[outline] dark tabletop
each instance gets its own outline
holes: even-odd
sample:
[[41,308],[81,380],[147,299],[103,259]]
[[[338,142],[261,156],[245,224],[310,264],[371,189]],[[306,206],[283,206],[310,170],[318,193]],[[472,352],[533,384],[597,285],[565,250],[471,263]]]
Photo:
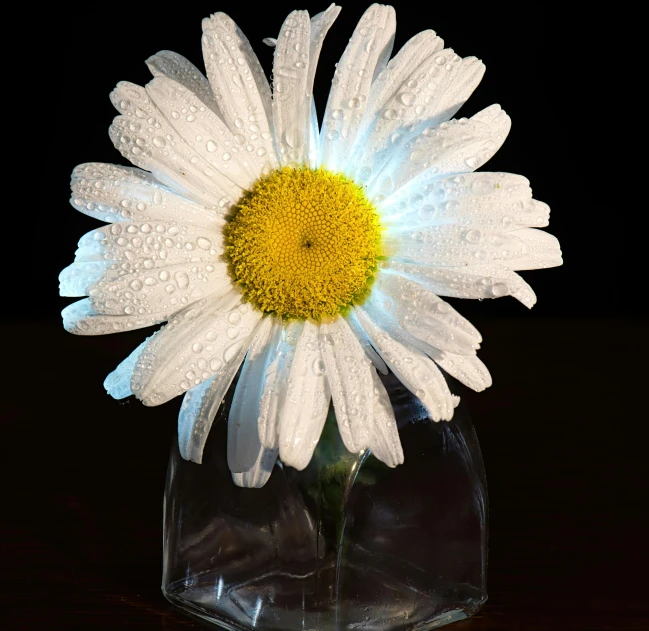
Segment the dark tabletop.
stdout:
[[[557,319],[534,317],[475,320],[485,339],[481,355],[494,376],[494,386],[484,393],[467,395],[485,459],[490,495],[489,600],[478,616],[451,627],[458,631],[560,629],[649,629],[646,601],[648,550],[646,367],[641,344],[647,323],[639,319]],[[1,618],[8,620],[3,629],[182,629],[208,626],[176,612],[160,594],[162,496],[170,441],[174,438],[179,400],[158,408],[146,408],[136,401],[116,402],[104,395],[102,379],[139,340],[143,333],[81,339],[64,333],[55,323],[8,323],[3,328],[11,350],[20,358],[5,378],[2,415],[5,476],[2,525]],[[29,352],[20,352],[31,339]]]

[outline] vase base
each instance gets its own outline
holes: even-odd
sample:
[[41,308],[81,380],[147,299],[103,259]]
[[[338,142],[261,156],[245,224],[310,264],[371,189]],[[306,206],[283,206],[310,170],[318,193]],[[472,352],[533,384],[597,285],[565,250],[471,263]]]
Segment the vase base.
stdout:
[[[369,631],[426,631],[466,618],[476,613],[486,599],[485,594],[466,585],[444,585],[431,579],[430,588],[423,599],[420,587],[414,588],[406,582],[394,582],[396,577],[365,567],[347,566],[336,571],[335,566],[331,565],[318,571],[302,575],[277,572],[270,572],[252,579],[237,580],[233,577],[217,577],[210,572],[173,583],[163,590],[165,597],[174,605],[196,616],[232,631],[282,631],[286,630],[329,631],[348,629],[361,629]],[[336,607],[335,602],[343,602],[344,606]],[[340,597],[342,591],[347,592],[344,599]],[[418,574],[417,568],[412,568],[413,573]],[[421,586],[421,576],[416,583]]]

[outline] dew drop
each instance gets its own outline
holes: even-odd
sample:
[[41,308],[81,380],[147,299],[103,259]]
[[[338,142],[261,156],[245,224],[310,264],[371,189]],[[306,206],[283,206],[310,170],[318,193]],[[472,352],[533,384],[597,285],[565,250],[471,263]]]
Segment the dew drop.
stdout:
[[319,358],[315,360],[314,361],[312,365],[312,370],[315,375],[319,376],[325,373],[325,367],[324,360],[323,362],[322,358]]
[[186,289],[189,285],[189,277],[187,273],[183,271],[177,271],[174,277],[177,284],[180,289]]
[[415,102],[416,98],[415,94],[408,92],[404,92],[399,95],[399,99],[404,105],[409,106],[413,104]]

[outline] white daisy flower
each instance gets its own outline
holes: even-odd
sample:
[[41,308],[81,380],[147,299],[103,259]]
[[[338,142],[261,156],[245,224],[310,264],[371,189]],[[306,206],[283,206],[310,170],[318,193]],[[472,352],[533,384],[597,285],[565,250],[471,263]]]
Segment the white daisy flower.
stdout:
[[341,8],[334,6],[310,19],[306,10],[289,14],[274,45],[273,92],[247,39],[228,15],[217,13],[203,21],[203,48],[207,78],[183,56],[164,50],[146,61],[154,77],[144,88],[122,81],[110,96],[119,113],[110,129],[111,140],[136,168],[94,163],[77,166],[72,175],[72,206],[109,224],[81,238],[74,263],[61,272],[61,296],[88,296],[63,310],[64,327],[73,334],[98,335],[168,323],[131,353],[104,382],[115,399],[134,394],[146,405],[158,405],[184,393],[179,420],[179,443],[183,457],[199,463],[213,419],[240,366],[241,370],[228,420],[228,461],[237,485],[259,487],[265,483],[279,454],[283,463],[302,470],[310,462],[332,400],[342,438],[351,453],[369,449],[391,468],[404,461],[392,405],[377,372],[391,371],[421,400],[433,421],[452,419],[455,402],[440,368],[478,392],[491,384],[490,374],[475,354],[482,338],[476,329],[438,296],[482,299],[511,295],[530,308],[536,300],[533,291],[515,271],[561,265],[558,240],[537,228],[548,225],[549,208],[532,198],[527,179],[507,173],[475,172],[499,149],[509,131],[510,119],[496,104],[467,119],[451,119],[481,80],[485,66],[475,57],[460,58],[431,30],[418,33],[390,60],[396,25],[394,8],[375,4],[364,13],[337,68],[320,131],[311,92],[322,41]]

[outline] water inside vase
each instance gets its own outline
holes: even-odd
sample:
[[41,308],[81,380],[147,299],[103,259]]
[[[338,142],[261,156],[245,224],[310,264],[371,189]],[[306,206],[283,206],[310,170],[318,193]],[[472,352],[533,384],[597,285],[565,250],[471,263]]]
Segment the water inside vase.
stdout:
[[477,439],[466,410],[461,405],[450,424],[430,422],[418,401],[390,377],[386,383],[395,406],[406,463],[392,470],[367,453],[350,455],[341,443],[332,409],[310,466],[301,472],[277,463],[267,484],[262,489],[243,489],[234,485],[226,461],[227,400],[212,429],[201,465],[183,461],[175,444],[171,455],[165,501],[164,595],[175,605],[225,628],[241,630],[320,630],[367,629],[378,631],[435,628],[473,614],[486,599],[485,583],[487,534],[485,477]]

